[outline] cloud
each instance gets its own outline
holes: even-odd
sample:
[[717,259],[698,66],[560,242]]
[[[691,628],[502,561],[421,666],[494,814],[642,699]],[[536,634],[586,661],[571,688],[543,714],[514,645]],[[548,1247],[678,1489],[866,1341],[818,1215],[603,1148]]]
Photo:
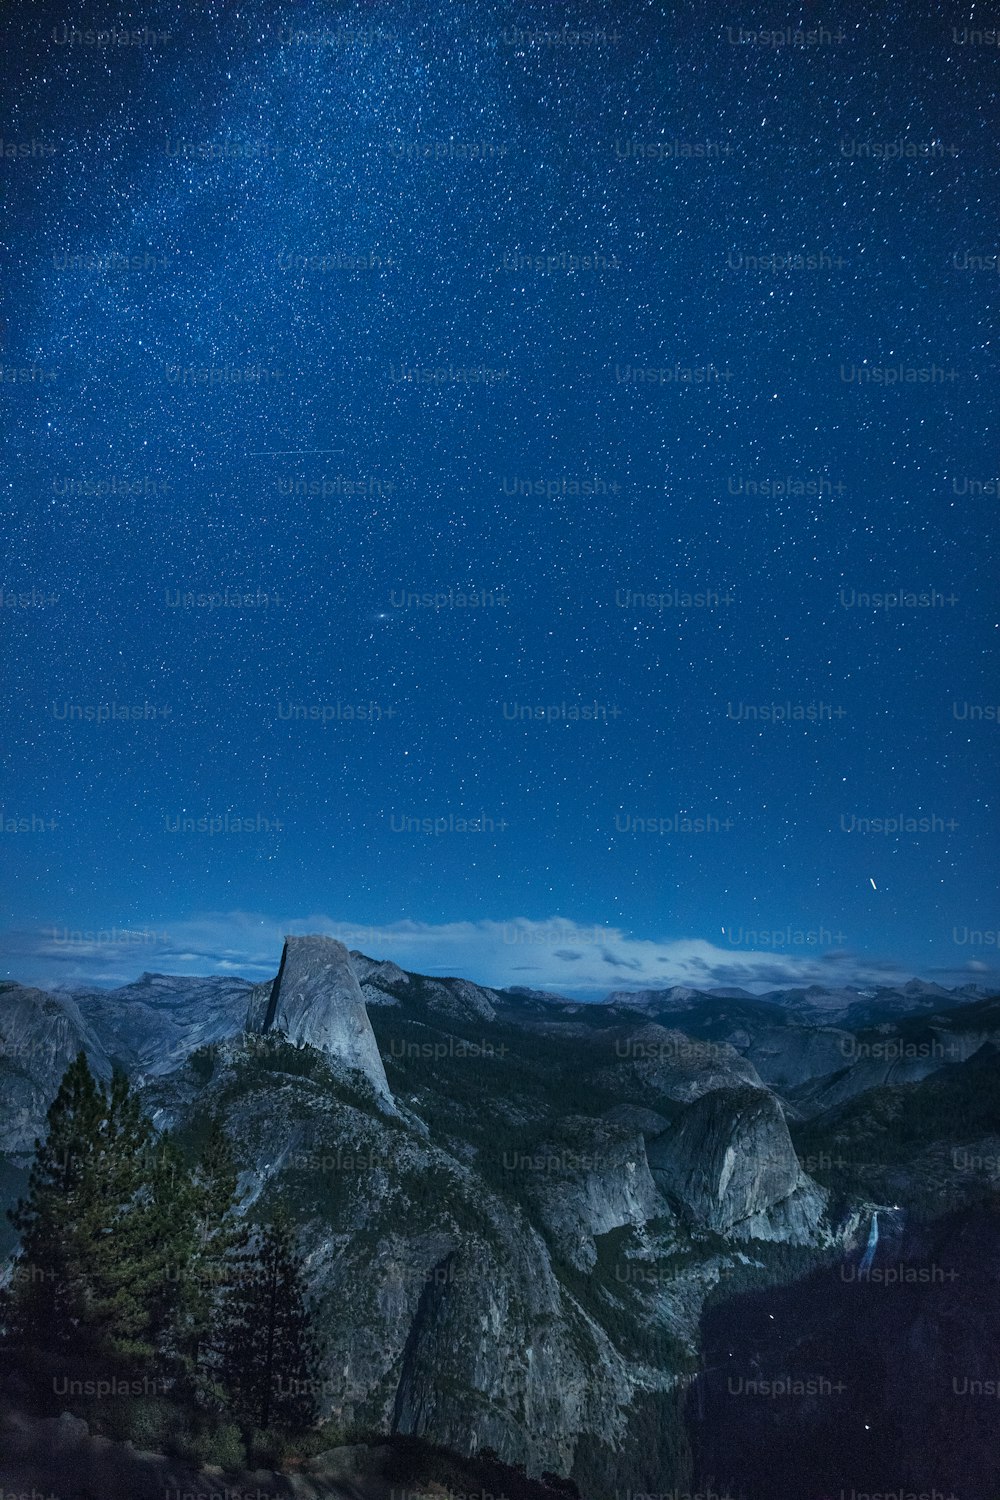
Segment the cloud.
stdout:
[[[408,921],[371,926],[340,921],[323,914],[280,918],[254,912],[206,912],[178,922],[156,920],[144,926],[85,932],[50,928],[6,933],[4,943],[9,976],[46,987],[61,984],[102,987],[131,981],[144,971],[184,974],[233,974],[257,981],[275,974],[285,934],[325,933],[375,958],[391,959],[405,968],[430,975],[458,975],[495,988],[514,983],[584,998],[602,998],[611,987],[630,990],[686,985],[693,987],[740,987],[751,991],[818,984],[832,988],[875,981],[889,985],[912,977],[913,968],[877,955],[794,947],[785,952],[723,948],[700,939],[656,941],[632,937],[621,929],[586,926],[556,917],[543,921],[520,918],[436,924]],[[981,963],[974,962],[945,971],[955,984],[986,977]]]

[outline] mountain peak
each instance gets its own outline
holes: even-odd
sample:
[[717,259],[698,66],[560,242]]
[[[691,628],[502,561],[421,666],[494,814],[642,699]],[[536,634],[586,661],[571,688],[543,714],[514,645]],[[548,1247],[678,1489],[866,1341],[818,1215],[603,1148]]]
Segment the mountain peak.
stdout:
[[358,981],[345,944],[324,935],[286,935],[277,977],[269,984],[254,986],[247,1015],[246,1030],[251,1033],[283,1035],[296,1045],[311,1045],[365,1075],[384,1104],[392,1107],[392,1096]]

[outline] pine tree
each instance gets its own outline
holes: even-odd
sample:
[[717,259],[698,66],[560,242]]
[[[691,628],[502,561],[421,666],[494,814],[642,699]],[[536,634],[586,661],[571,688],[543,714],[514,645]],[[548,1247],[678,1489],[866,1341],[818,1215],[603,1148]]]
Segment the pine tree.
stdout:
[[169,1141],[157,1139],[150,1121],[145,1117],[137,1094],[123,1074],[116,1073],[106,1094],[106,1111],[96,1164],[98,1194],[83,1225],[90,1264],[88,1319],[96,1329],[102,1350],[111,1357],[148,1360],[154,1356],[172,1295],[166,1273],[179,1232],[177,1209],[184,1179],[181,1164]]
[[181,1384],[187,1396],[200,1406],[219,1412],[226,1402],[221,1381],[226,1310],[232,1282],[240,1272],[240,1255],[246,1251],[249,1237],[239,1216],[242,1202],[238,1192],[238,1174],[227,1138],[218,1119],[212,1121],[207,1140],[186,1186],[182,1216],[188,1233],[178,1267],[171,1273],[177,1282],[178,1292],[168,1346],[178,1362]]
[[8,1337],[24,1351],[60,1355],[78,1346],[87,1317],[88,1298],[85,1224],[92,1223],[98,1194],[96,1162],[106,1103],[82,1052],[65,1074],[48,1114],[47,1139],[36,1141],[36,1153],[29,1177],[28,1197],[7,1214],[21,1238],[20,1253],[15,1263],[4,1314]]
[[167,1274],[184,1232],[178,1209],[183,1196],[183,1170],[170,1142],[158,1139],[126,1077],[116,1073],[108,1087],[96,1083],[82,1052],[67,1071],[48,1113],[48,1136],[37,1144],[27,1195],[9,1215],[22,1240],[5,1317],[10,1339],[45,1356],[119,1362],[154,1359],[176,1294]]
[[239,1255],[240,1273],[228,1297],[223,1375],[235,1415],[247,1432],[275,1430],[290,1434],[307,1431],[317,1421],[316,1382],[317,1353],[305,1304],[303,1267],[287,1217],[280,1208],[252,1245]]
[[108,1086],[96,1082],[82,1052],[66,1073],[48,1115],[48,1134],[37,1144],[27,1195],[9,1215],[21,1238],[20,1251],[0,1315],[6,1338],[25,1358],[33,1351],[43,1369],[99,1365],[103,1375],[158,1361],[164,1393],[169,1385],[175,1399],[217,1416],[229,1411],[249,1435],[270,1430],[288,1436],[316,1423],[316,1352],[305,1304],[303,1267],[288,1220],[281,1212],[251,1242],[240,1216],[236,1170],[225,1134],[216,1122],[194,1170],[187,1169],[171,1139],[157,1135],[126,1077],[117,1073]]

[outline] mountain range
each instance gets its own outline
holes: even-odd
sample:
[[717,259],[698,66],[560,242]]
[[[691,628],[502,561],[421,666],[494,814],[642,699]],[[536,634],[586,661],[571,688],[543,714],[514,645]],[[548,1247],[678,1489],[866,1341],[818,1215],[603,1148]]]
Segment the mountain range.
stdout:
[[[101,1078],[119,1066],[139,1085],[153,1121],[190,1145],[219,1117],[233,1144],[251,1217],[281,1201],[295,1221],[324,1358],[320,1408],[334,1443],[357,1431],[417,1439],[575,1481],[586,1499],[711,1484],[738,1497],[802,1495],[793,1476],[814,1472],[816,1487],[927,1488],[930,1464],[943,1482],[970,1495],[988,1476],[997,1423],[990,1409],[965,1403],[958,1440],[924,1409],[955,1381],[988,1364],[968,1298],[983,1297],[983,1246],[1000,1179],[1000,997],[914,981],[900,988],[778,990],[758,997],[737,989],[615,991],[600,1004],[411,973],[320,936],[288,937],[272,982],[145,975],[118,990],[64,989],[55,995],[13,983],[0,988],[0,1191],[9,1205],[23,1189],[33,1144],[66,1065],[82,1049]],[[899,1345],[892,1356],[865,1343],[857,1318],[858,1267],[924,1265],[929,1257],[960,1272],[928,1307],[914,1281],[911,1300],[876,1301],[869,1322]],[[825,1448],[877,1404],[884,1483],[873,1483],[872,1454]],[[919,1341],[943,1381],[906,1417],[907,1350]],[[832,1379],[848,1328],[857,1359],[876,1361],[879,1382]],[[799,1443],[803,1463],[762,1479],[750,1454]],[[771,1385],[802,1369],[803,1391],[779,1402],[745,1394],[768,1370]],[[824,1405],[806,1388],[812,1379],[846,1386]]]

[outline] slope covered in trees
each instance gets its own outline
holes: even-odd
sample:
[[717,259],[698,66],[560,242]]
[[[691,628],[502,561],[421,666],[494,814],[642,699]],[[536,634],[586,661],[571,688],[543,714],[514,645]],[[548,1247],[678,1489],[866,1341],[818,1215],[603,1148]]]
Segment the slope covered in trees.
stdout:
[[96,1081],[82,1052],[67,1071],[49,1111],[46,1137],[38,1142],[25,1196],[9,1214],[21,1244],[0,1307],[4,1353],[20,1396],[41,1416],[69,1410],[101,1431],[199,1459],[233,1462],[277,1459],[308,1435],[316,1421],[316,1355],[306,1303],[301,1265],[289,1223],[280,1215],[253,1227],[241,1216],[236,1173],[225,1134],[215,1121],[196,1159],[188,1161],[170,1137],[157,1135],[128,1079],[117,1072],[108,1084]]

